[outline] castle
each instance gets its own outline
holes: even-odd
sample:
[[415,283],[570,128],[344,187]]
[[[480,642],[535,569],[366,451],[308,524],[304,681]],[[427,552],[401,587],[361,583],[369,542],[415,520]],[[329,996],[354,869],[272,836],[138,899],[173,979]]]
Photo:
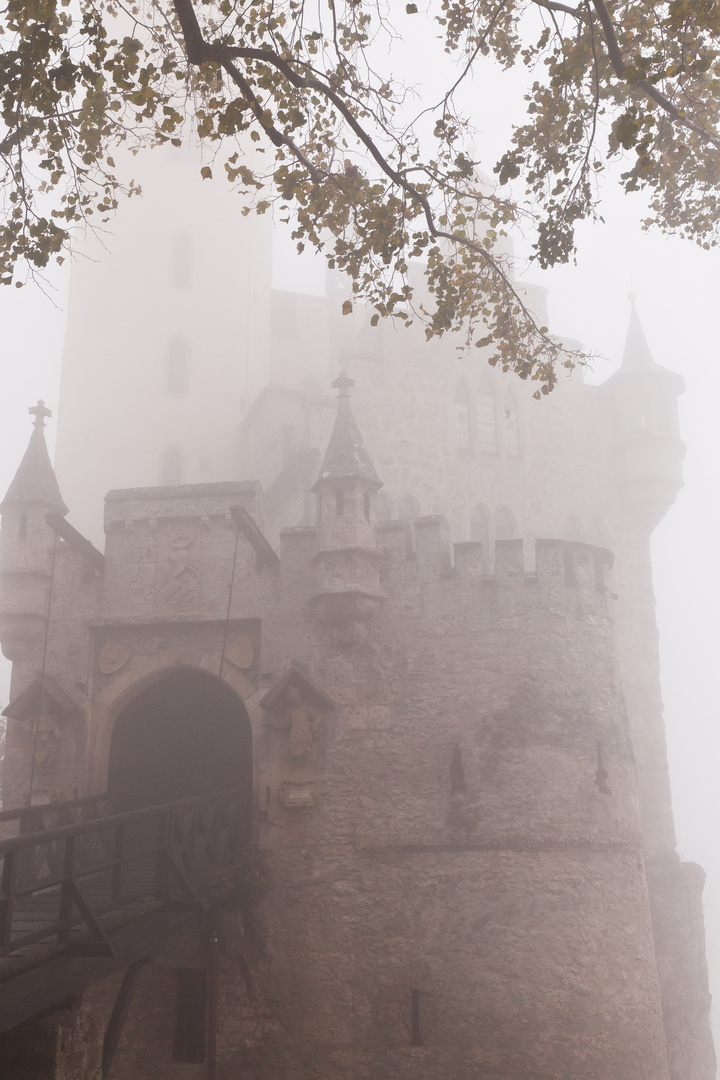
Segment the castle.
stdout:
[[[154,1080],[211,1075],[224,1078],[348,1080],[713,1080],[701,897],[703,871],[677,858],[661,710],[649,536],[682,485],[683,448],[676,420],[681,378],[654,363],[633,306],[623,364],[603,386],[587,386],[578,371],[538,402],[531,386],[489,368],[484,357],[379,326],[357,311],[337,328],[328,299],[273,295],[269,335],[273,377],[228,431],[218,422],[211,434],[235,478],[187,473],[187,462],[201,459],[173,441],[152,449],[162,486],[115,488],[106,496],[103,551],[74,528],[43,442],[47,410],[37,405],[30,444],[2,505],[2,648],[14,665],[3,786],[5,806],[56,804],[107,792],[113,813],[234,789],[262,886],[253,899],[224,900],[215,911],[213,987],[207,913],[177,916],[144,957],[107,1074],[113,1080]],[[82,998],[33,1024],[65,1024],[66,1037],[35,1067],[17,1031],[0,1036],[0,1051],[18,1076],[98,1076],[98,1051],[124,975],[121,969],[82,985]],[[183,349],[175,342],[157,374],[185,417],[192,404]],[[344,371],[326,386],[340,353]],[[176,274],[180,302],[189,276]]]

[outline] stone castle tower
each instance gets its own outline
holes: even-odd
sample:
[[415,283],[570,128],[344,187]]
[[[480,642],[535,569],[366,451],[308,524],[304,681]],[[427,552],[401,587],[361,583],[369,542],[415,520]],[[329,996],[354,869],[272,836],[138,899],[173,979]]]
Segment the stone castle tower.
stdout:
[[[113,1080],[162,1080],[179,1077],[453,1080],[713,1080],[701,902],[703,871],[676,856],[660,699],[649,537],[683,482],[676,402],[683,380],[653,362],[633,306],[624,363],[603,387],[586,386],[578,372],[540,402],[526,385],[445,343],[426,345],[419,334],[372,327],[361,311],[337,325],[332,298],[270,297],[269,382],[231,430],[212,434],[235,473],[204,482],[116,488],[106,496],[102,552],[74,528],[43,445],[44,408],[37,406],[31,442],[3,504],[1,642],[14,667],[3,790],[6,805],[46,804],[106,793],[112,814],[232,790],[242,817],[247,857],[264,886],[170,918],[147,953],[107,1075]],[[85,977],[73,1013],[90,1018],[84,1078],[94,1077],[93,1038],[112,1028],[122,964]],[[29,1069],[23,1041],[12,1030],[0,1038],[0,1057]],[[324,392],[339,355],[345,370]],[[56,1040],[53,1076],[64,1076]]]

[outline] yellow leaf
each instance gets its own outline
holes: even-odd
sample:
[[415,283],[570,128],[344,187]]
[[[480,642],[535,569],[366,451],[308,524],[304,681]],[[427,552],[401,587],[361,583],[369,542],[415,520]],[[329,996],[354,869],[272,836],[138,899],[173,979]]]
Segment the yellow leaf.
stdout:
[[345,300],[342,306],[342,314],[345,315],[352,313],[353,307],[351,300]]
[[212,179],[212,169],[208,166],[203,166],[201,169],[201,175],[203,179]]

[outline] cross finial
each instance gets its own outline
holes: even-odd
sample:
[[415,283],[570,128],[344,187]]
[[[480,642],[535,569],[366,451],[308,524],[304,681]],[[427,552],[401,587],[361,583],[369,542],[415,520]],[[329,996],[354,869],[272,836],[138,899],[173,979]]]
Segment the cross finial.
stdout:
[[52,411],[47,408],[42,399],[39,399],[36,405],[28,409],[29,414],[35,415],[34,426],[40,428],[45,428],[45,418],[52,415]]
[[348,376],[345,372],[341,372],[338,378],[331,383],[332,387],[338,389],[338,398],[349,398],[351,390],[355,383],[353,379]]

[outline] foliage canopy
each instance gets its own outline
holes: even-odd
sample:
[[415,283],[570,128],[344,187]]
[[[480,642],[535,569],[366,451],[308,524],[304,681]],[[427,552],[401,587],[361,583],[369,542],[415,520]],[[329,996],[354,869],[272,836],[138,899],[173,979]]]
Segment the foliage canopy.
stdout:
[[[222,173],[261,214],[274,205],[293,218],[298,246],[313,245],[352,279],[354,294],[374,308],[373,318],[423,319],[429,337],[455,328],[492,350],[492,361],[538,381],[543,392],[553,387],[556,362],[572,363],[524,308],[498,238],[519,219],[534,230],[534,257],[543,268],[572,258],[576,223],[598,211],[598,179],[617,155],[625,162],[620,181],[626,189],[648,191],[652,222],[710,246],[718,241],[720,158],[720,8],[714,0],[570,0],[427,0],[390,6],[376,0],[171,0],[8,0],[0,16],[3,210],[0,220],[0,282],[11,283],[63,256],[78,225],[106,220],[131,185],[122,182],[112,156],[119,145],[182,144],[191,125],[212,155],[202,174]],[[528,68],[527,116],[519,118],[491,183],[479,176],[469,150],[473,131],[457,102],[474,72],[483,62]],[[410,20],[426,23],[428,44],[455,62],[451,84],[438,102],[420,103],[381,69],[401,55]],[[424,260],[427,290],[421,303],[407,277],[411,259]],[[265,156],[243,154],[249,138]]]

